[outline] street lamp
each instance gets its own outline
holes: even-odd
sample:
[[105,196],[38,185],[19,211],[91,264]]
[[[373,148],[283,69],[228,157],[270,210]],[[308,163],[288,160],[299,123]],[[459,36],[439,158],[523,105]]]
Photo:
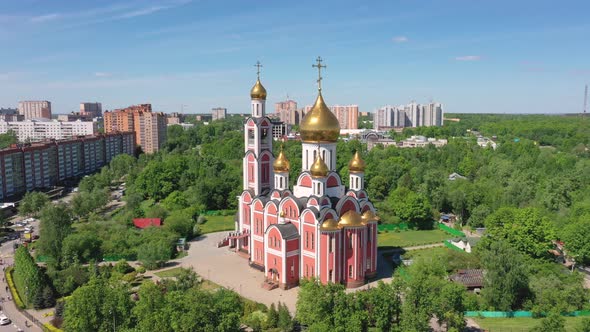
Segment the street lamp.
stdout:
[[25,286],[25,305],[29,306],[28,305],[28,298],[29,290],[28,286]]

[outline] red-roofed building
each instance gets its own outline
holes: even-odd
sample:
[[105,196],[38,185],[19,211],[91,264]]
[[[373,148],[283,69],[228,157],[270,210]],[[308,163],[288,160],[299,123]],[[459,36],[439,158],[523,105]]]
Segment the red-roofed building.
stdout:
[[138,228],[143,229],[152,226],[157,227],[161,227],[162,223],[160,218],[134,218],[133,221],[134,226]]

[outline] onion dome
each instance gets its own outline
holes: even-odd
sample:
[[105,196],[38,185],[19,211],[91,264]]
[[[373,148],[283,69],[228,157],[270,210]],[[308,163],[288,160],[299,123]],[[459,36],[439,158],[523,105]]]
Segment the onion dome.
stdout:
[[353,227],[364,226],[361,215],[359,215],[356,211],[352,210],[349,210],[344,214],[340,217],[339,226],[340,227]]
[[259,79],[258,78],[255,84],[252,88],[250,93],[251,99],[257,99],[266,100],[267,94],[266,90],[261,83]]
[[329,169],[321,157],[318,152],[318,157],[317,155],[316,159],[312,165],[311,164],[310,171],[311,175],[316,178],[319,177],[325,177],[329,174]]
[[332,219],[327,219],[321,224],[320,229],[322,231],[334,231],[339,230],[338,223],[336,220]]
[[348,165],[349,171],[351,173],[355,173],[364,172],[366,167],[366,165],[365,161],[361,158],[359,153],[357,149],[352,159],[350,161]]
[[281,149],[280,152],[278,156],[273,163],[273,167],[275,172],[289,172],[290,168],[290,163],[286,157],[283,151],[283,147],[281,145]]
[[336,142],[340,134],[340,125],[337,118],[329,109],[326,105],[320,92],[311,110],[305,115],[300,124],[300,135],[303,142]]
[[369,210],[366,210],[362,215],[362,221],[365,226],[368,222],[375,221],[379,221],[380,219],[373,211]]

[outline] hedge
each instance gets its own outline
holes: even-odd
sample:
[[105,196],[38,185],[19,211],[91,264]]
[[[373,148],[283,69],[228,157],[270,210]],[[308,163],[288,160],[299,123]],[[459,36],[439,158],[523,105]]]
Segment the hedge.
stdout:
[[63,330],[58,328],[54,326],[50,323],[45,323],[44,322],[43,327],[44,332],[63,332]]
[[6,271],[6,279],[15,303],[19,308],[25,309],[26,307],[24,303],[22,301],[16,289],[13,279],[12,275],[13,271],[13,267],[8,267]]

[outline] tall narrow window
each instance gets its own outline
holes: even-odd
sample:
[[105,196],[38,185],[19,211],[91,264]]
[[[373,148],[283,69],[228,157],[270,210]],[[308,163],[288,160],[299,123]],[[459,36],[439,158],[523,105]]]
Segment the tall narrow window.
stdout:
[[314,247],[314,237],[315,235],[312,231],[311,236],[311,248],[313,251]]
[[349,265],[349,278],[352,278],[353,276],[353,266],[351,265]]

